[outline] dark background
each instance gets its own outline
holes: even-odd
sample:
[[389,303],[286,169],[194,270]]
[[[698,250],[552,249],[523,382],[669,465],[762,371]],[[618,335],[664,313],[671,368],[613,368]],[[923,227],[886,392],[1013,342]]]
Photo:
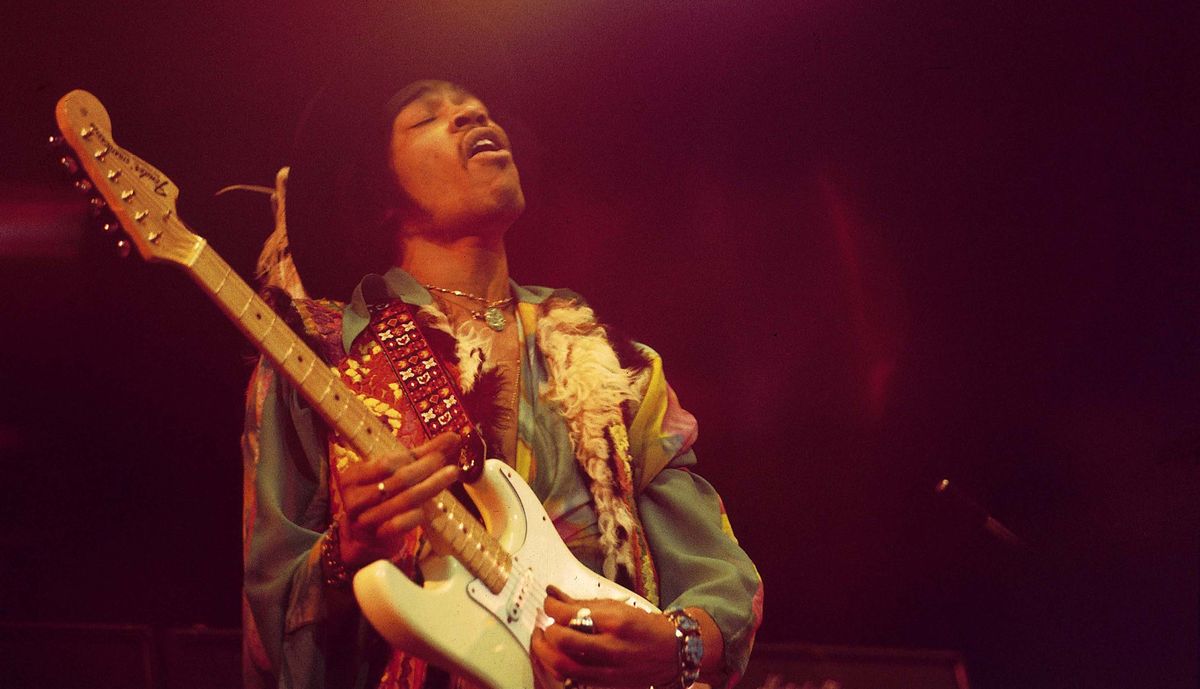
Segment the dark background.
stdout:
[[[523,282],[572,286],[606,318],[662,352],[681,401],[701,419],[700,467],[722,492],[736,529],[766,581],[766,618],[759,639],[961,649],[976,686],[1196,686],[1200,422],[1197,305],[1197,7],[1196,3],[864,2],[442,4],[418,11],[402,3],[48,3],[7,13],[3,21],[0,198],[0,468],[0,619],[237,626],[240,579],[240,399],[252,352],[180,272],[114,257],[111,239],[87,228],[84,202],[58,174],[40,142],[52,131],[54,101],[72,87],[92,90],[112,113],[116,141],[162,169],[183,189],[179,211],[246,277],[271,221],[265,196],[213,193],[229,183],[267,184],[289,159],[292,133],[324,67],[355,45],[395,63],[446,70],[484,95],[513,135],[530,203],[510,242],[514,274]],[[1026,543],[1014,548],[985,533],[965,503],[933,492],[942,477],[1005,523]]]

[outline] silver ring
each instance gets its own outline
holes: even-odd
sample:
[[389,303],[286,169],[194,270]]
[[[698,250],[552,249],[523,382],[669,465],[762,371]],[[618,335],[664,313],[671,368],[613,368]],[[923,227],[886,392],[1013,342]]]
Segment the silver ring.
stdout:
[[592,618],[590,609],[582,606],[568,623],[568,627],[572,629],[583,633],[592,634],[596,633],[594,621]]

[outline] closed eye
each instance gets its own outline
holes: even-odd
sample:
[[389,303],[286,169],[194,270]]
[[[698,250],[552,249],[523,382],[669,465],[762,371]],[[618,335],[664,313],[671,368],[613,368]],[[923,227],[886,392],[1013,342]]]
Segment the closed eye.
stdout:
[[419,127],[433,122],[436,120],[436,116],[432,116],[418,122],[414,124],[409,127],[411,129]]

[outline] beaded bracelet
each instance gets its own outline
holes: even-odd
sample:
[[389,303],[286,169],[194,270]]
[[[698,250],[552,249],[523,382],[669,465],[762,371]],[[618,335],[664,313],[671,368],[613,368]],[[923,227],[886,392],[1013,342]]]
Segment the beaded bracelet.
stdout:
[[682,689],[686,689],[696,683],[698,679],[704,650],[699,623],[682,609],[667,610],[664,614],[671,620],[675,627],[675,634],[678,644],[678,656],[680,668],[679,685]]
[[323,538],[321,549],[321,558],[326,585],[336,588],[344,588],[349,585],[351,577],[340,555],[340,531],[338,523],[334,520]]

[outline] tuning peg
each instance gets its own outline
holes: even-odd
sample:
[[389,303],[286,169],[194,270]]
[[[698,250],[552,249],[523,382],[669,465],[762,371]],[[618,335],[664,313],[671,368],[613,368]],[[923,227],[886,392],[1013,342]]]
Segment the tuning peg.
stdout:
[[76,175],[79,171],[79,165],[76,159],[72,156],[68,155],[63,155],[58,160],[59,164],[64,168],[69,175]]
[[122,229],[118,219],[107,209],[101,209],[93,208],[90,226],[95,229],[107,235],[111,235],[118,232]]
[[116,247],[118,254],[121,258],[126,258],[130,255],[132,247],[128,240],[124,239],[119,239],[116,244]]
[[89,214],[92,222],[98,225],[102,223],[115,222],[115,216],[108,207],[103,198],[94,196],[89,199]]
[[50,147],[56,148],[61,147],[65,145],[65,139],[60,135],[50,135],[47,142]]
[[85,177],[75,180],[74,185],[77,190],[83,193],[88,193],[92,191],[94,187],[91,181]]

